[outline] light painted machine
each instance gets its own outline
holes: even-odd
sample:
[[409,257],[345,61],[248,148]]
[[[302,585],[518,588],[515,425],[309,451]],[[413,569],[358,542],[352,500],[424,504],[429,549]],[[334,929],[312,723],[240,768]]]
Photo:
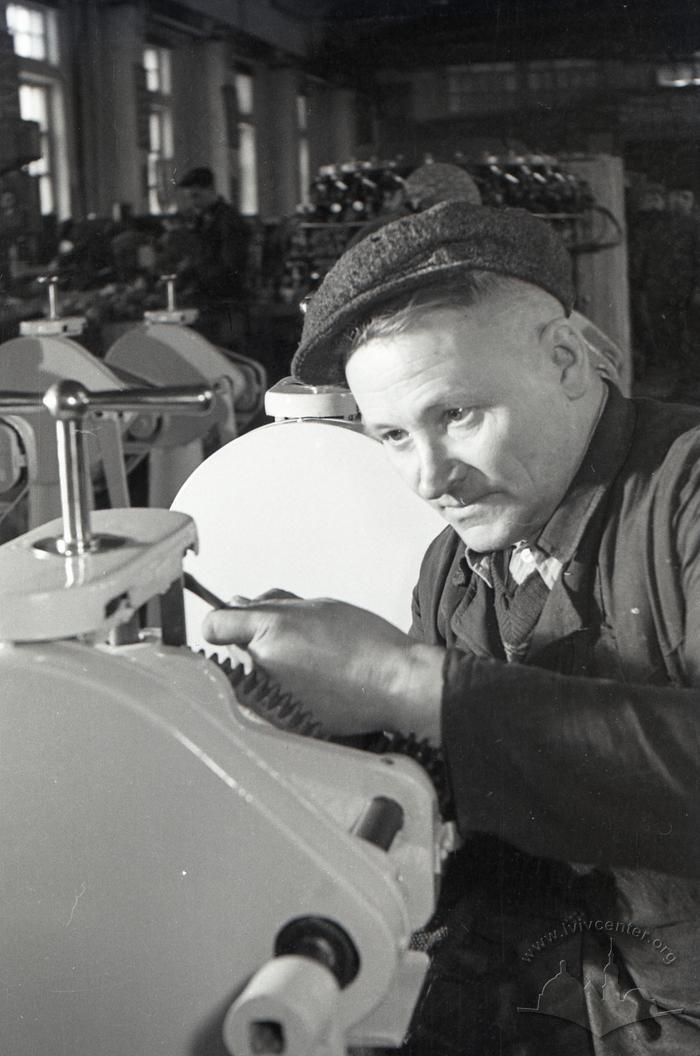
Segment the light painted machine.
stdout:
[[[248,433],[213,453],[191,476],[175,498],[173,508],[192,515],[198,525],[199,551],[188,554],[184,566],[204,583],[213,584],[224,599],[236,594],[253,597],[271,588],[282,588],[305,597],[330,596],[373,611],[405,631],[410,626],[410,599],[427,545],[445,526],[437,512],[409,491],[389,464],[380,444],[363,433],[356,404],[348,391],[332,387],[305,387],[288,378],[275,385],[266,395],[266,412],[277,421]],[[188,641],[201,647],[200,627],[207,608],[199,598],[187,596]]]
[[[38,400],[53,382],[61,378],[78,378],[89,389],[121,389],[126,385],[116,374],[83,348],[75,339],[83,332],[85,320],[78,316],[60,317],[57,309],[56,282],[55,278],[48,280],[48,317],[20,323],[20,336],[0,344],[0,385],[3,391],[14,390],[33,392]],[[54,426],[47,411],[26,415],[23,407],[11,419],[5,418],[3,425],[6,447],[0,482],[0,494],[7,494],[22,481],[26,481],[27,523],[32,527],[56,516],[61,508]],[[113,414],[107,413],[98,419],[92,416],[86,445],[91,475],[99,470],[103,472],[111,506],[129,505],[121,442],[123,428]]]
[[[54,386],[45,400],[56,421],[62,488],[62,520],[46,524],[0,547],[1,843],[3,850],[0,1013],[3,1056],[30,1056],[58,1050],[76,1056],[218,1056],[225,1051],[236,1056],[341,1056],[347,1046],[396,1045],[401,1041],[424,978],[427,956],[408,947],[411,933],[429,919],[448,829],[439,820],[433,786],[417,763],[395,755],[377,756],[280,731],[241,707],[221,667],[184,647],[182,559],[197,548],[196,525],[185,513],[153,509],[103,510],[89,516],[83,446],[85,414],[98,409],[116,414],[166,411],[170,401],[151,392],[90,393],[71,382]],[[214,396],[201,390],[169,394],[206,414]],[[154,598],[160,599],[161,626],[141,629],[138,616]],[[31,393],[2,398],[0,412],[27,411]],[[333,425],[333,431],[359,439],[357,432]],[[284,547],[283,516],[277,538]]]
[[[167,328],[167,342],[153,334],[135,335],[134,344],[124,340],[123,354],[114,354],[111,362],[99,360],[77,342],[86,321],[81,316],[61,317],[57,309],[55,276],[48,281],[49,307],[47,318],[22,322],[20,336],[0,345],[0,382],[4,390],[29,391],[40,397],[55,380],[74,378],[89,389],[123,389],[129,384],[158,388],[174,384],[216,384],[215,397],[208,412],[194,419],[170,405],[164,413],[135,413],[119,419],[109,411],[90,416],[87,452],[93,478],[100,474],[105,482],[109,506],[122,507],[130,505],[124,457],[149,457],[149,504],[167,507],[181,484],[203,457],[203,441],[216,432],[215,443],[225,443],[237,434],[234,404],[236,388],[247,392],[247,384],[240,372],[198,335],[175,326]],[[24,416],[24,412],[3,425],[0,445],[0,494],[15,500],[13,491],[22,480],[26,483],[28,527],[33,527],[57,515],[60,508],[58,469],[54,430],[49,414],[45,411]],[[177,341],[187,344],[187,355],[177,356]]]
[[[120,375],[155,386],[217,383],[220,390],[225,389],[225,413],[216,425],[215,447],[227,443],[248,426],[261,408],[266,385],[266,374],[263,367],[248,357],[215,347],[189,326],[197,319],[197,309],[176,307],[174,287],[175,275],[162,276],[167,285],[167,308],[145,312],[143,323],[136,324],[119,337],[106,353],[105,363]],[[181,485],[204,459],[204,435],[194,432],[192,421],[184,420],[170,423],[150,449],[148,506],[169,506]]]

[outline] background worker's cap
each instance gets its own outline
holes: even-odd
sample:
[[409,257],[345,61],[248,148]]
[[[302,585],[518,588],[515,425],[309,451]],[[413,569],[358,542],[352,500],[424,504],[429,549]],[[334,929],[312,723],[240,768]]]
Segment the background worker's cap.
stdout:
[[481,196],[475,181],[464,169],[452,164],[435,162],[425,164],[416,169],[407,177],[404,187],[405,196],[417,209],[426,209],[440,202],[456,199],[475,205],[481,204]]
[[424,211],[387,224],[349,249],[328,273],[318,290],[308,300],[301,341],[291,364],[294,378],[307,384],[344,384],[343,356],[349,349],[351,332],[368,320],[381,305],[444,278],[479,269],[513,277],[539,287],[559,300],[568,316],[575,301],[570,256],[550,225],[524,210],[470,205],[462,201],[446,201]]
[[191,187],[206,188],[213,187],[214,183],[214,175],[210,168],[201,166],[194,168],[188,171],[176,185],[181,188],[187,188]]

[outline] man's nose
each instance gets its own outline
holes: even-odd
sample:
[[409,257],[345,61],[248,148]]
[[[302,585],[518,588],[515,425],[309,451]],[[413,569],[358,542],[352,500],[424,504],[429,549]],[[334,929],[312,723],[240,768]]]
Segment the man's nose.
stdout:
[[443,441],[424,441],[417,446],[418,456],[418,472],[417,493],[425,500],[435,500],[445,494],[456,481],[459,476],[460,461],[453,457]]

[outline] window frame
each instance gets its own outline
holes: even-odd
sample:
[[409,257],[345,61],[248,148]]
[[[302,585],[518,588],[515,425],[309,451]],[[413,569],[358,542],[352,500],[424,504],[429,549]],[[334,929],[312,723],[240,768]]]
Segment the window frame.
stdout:
[[237,64],[233,70],[233,85],[236,103],[237,121],[237,163],[238,209],[242,216],[257,216],[259,212],[259,185],[258,146],[256,120],[256,81],[255,70],[247,66]]
[[[18,8],[39,14],[43,21],[46,44],[44,57],[40,58],[20,53],[16,49],[15,35],[8,24],[8,31],[13,39],[13,48],[17,63],[19,87],[39,88],[47,93],[48,128],[40,132],[42,147],[42,160],[45,164],[45,172],[36,172],[37,161],[29,163],[24,169],[36,178],[42,217],[53,213],[59,221],[71,217],[71,199],[69,149],[66,104],[66,80],[61,43],[61,13],[48,5],[34,3],[26,2],[7,4],[5,9]],[[47,208],[46,185],[50,188],[51,209]]]
[[309,203],[311,176],[309,130],[308,93],[303,86],[297,90],[295,102],[297,121],[297,163],[299,183],[299,201],[303,206]]
[[[58,34],[57,12],[50,7],[32,2],[15,3],[14,1],[5,5],[5,13],[7,29],[13,38],[13,46],[15,54],[21,60],[27,60],[58,68],[60,64],[60,54]],[[31,14],[38,15],[43,24],[43,31],[40,35],[19,29],[13,31],[11,13],[13,9]],[[18,50],[15,40],[15,36],[42,40],[44,44],[42,55],[38,55]]]
[[[173,195],[169,196],[163,193],[165,188],[165,169],[174,167],[174,131],[172,85],[172,48],[154,42],[146,41],[142,49],[141,62],[144,73],[145,100],[148,112],[148,145],[146,151],[146,201],[148,212],[153,216],[175,211],[177,206]],[[151,52],[156,58],[155,64],[148,64],[147,57]],[[158,137],[153,136],[154,122],[158,129]]]

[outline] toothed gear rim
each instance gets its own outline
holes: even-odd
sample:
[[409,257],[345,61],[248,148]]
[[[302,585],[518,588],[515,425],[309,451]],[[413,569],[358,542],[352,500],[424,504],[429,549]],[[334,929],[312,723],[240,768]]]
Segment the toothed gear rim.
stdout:
[[[312,711],[304,706],[289,693],[285,693],[269,676],[258,668],[246,673],[242,664],[234,664],[230,658],[220,659],[215,656],[207,656],[204,650],[198,650],[199,654],[215,664],[225,674],[234,690],[238,703],[256,713],[280,730],[318,739],[332,740]],[[398,754],[407,756],[417,762],[425,769],[436,790],[440,812],[443,818],[454,817],[452,798],[442,751],[412,733],[406,735],[394,732],[379,732],[368,737],[337,739],[342,742],[378,754]]]

